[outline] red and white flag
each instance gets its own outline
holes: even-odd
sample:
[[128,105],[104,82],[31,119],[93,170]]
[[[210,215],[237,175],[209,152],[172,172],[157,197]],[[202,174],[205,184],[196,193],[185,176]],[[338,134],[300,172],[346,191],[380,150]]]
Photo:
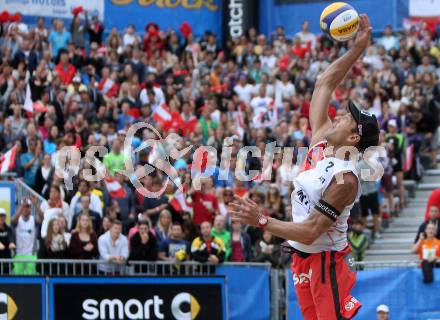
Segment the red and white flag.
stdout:
[[165,104],[161,104],[154,110],[153,117],[156,122],[163,124],[165,124],[171,121],[172,121],[172,116],[170,111],[167,105]]
[[11,171],[15,168],[15,161],[17,153],[17,147],[15,146],[8,151],[1,157],[0,172],[1,173],[5,173]]
[[123,187],[119,182],[114,179],[110,177],[107,177],[103,180],[105,180],[107,190],[112,198],[116,199],[123,198],[126,196],[126,193]]
[[244,121],[243,114],[241,110],[240,109],[237,113],[237,128],[236,132],[238,137],[241,139],[243,139],[245,130],[244,129]]
[[406,148],[406,152],[404,166],[404,172],[406,172],[410,171],[413,165],[414,155],[414,145],[412,144]]
[[193,210],[192,206],[187,200],[186,194],[182,192],[179,190],[177,190],[172,200],[170,201],[170,205],[178,212],[188,212],[192,214]]
[[253,122],[253,126],[255,129],[262,128],[273,128],[276,126],[278,119],[278,111],[276,106],[275,106],[273,101],[272,101],[268,109],[264,108],[261,108],[255,109],[254,113]]

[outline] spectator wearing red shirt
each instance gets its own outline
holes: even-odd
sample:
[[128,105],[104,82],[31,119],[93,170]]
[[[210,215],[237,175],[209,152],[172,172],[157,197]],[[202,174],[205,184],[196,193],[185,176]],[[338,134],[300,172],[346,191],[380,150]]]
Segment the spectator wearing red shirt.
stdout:
[[431,206],[435,206],[439,208],[440,208],[440,187],[439,189],[433,190],[428,199],[428,200],[425,213],[425,221],[428,221],[429,219],[429,213]]
[[216,195],[210,191],[210,185],[211,179],[203,179],[201,182],[200,191],[192,188],[189,193],[192,197],[193,211],[193,220],[195,225],[199,225],[205,221],[212,223],[216,214],[218,214],[219,210],[218,200]]
[[301,38],[297,36],[294,40],[294,44],[292,48],[292,54],[297,57],[303,59],[306,55],[306,54],[310,52],[311,48],[311,43],[303,44],[302,45]]
[[55,72],[58,74],[62,84],[67,86],[71,84],[76,73],[76,69],[73,65],[69,63],[69,58],[68,53],[65,51],[60,53],[60,60],[58,64],[57,64],[55,68]]

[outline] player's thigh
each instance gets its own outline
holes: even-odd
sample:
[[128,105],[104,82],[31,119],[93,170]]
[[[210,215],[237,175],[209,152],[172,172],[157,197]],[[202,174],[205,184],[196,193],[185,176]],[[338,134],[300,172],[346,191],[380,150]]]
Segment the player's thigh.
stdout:
[[309,259],[304,259],[294,255],[292,262],[292,266],[293,280],[296,294],[303,318],[306,320],[318,320],[313,297],[311,290],[311,284],[313,273],[313,271],[310,267]]

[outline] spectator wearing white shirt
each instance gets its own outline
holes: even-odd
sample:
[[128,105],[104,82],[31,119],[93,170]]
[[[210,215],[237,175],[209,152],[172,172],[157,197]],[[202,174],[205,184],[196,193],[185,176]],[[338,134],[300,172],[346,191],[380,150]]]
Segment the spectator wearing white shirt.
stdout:
[[122,228],[122,223],[116,219],[112,224],[111,229],[99,237],[98,242],[98,247],[101,260],[105,260],[112,263],[116,264],[118,265],[105,264],[101,264],[97,267],[99,271],[107,274],[110,273],[120,273],[122,269],[122,266],[126,261],[129,255],[128,242],[127,237],[121,234]]
[[252,107],[254,114],[264,111],[267,111],[273,103],[273,99],[272,98],[267,96],[266,94],[266,90],[265,86],[261,86],[260,89],[259,95],[255,97],[251,100],[250,105]]
[[[29,260],[36,259],[36,247],[37,225],[41,221],[38,221],[38,216],[35,217],[31,215],[31,207],[32,203],[29,199],[25,199],[16,212],[12,220],[12,223],[15,228],[16,238],[16,256],[13,258],[19,260]],[[31,263],[14,263],[14,275],[32,275],[36,273],[35,264]]]
[[273,49],[270,47],[266,47],[263,54],[260,59],[262,66],[263,71],[267,73],[271,73],[275,67],[276,65],[277,59],[273,52]]
[[288,72],[283,72],[281,75],[281,80],[277,81],[275,89],[275,92],[276,100],[281,102],[284,100],[290,99],[291,97],[295,95],[296,91],[294,84],[290,81]]
[[394,49],[399,50],[399,39],[395,36],[393,35],[393,31],[391,27],[389,25],[385,27],[383,36],[378,40],[378,44],[379,43],[384,47],[386,51],[388,51],[394,48]]
[[37,209],[37,214],[39,215],[39,219],[42,220],[41,235],[42,238],[45,238],[47,233],[47,229],[49,221],[53,219],[58,217],[59,215],[63,215],[67,221],[70,221],[71,212],[68,204],[61,199],[61,194],[59,188],[53,185],[50,190],[49,200],[43,202]]
[[310,24],[308,20],[304,21],[302,27],[302,31],[296,33],[295,37],[299,37],[301,39],[301,43],[303,44],[310,45],[311,48],[315,48],[316,42],[316,36],[312,33],[309,30]]
[[315,61],[311,63],[310,67],[307,73],[307,78],[312,80],[316,80],[319,74],[323,72],[328,66],[329,65],[328,61],[325,60],[324,52],[319,52],[318,55],[318,60]]
[[123,41],[123,46],[124,48],[128,46],[133,46],[141,41],[135,32],[135,29],[133,25],[129,25],[126,30],[123,36],[122,43]]
[[140,100],[143,106],[151,104],[153,110],[156,107],[165,103],[165,96],[163,90],[159,87],[155,87],[151,82],[147,82],[146,87],[141,91],[140,96]]
[[266,90],[266,96],[269,97],[274,97],[275,95],[275,87],[271,82],[268,75],[266,74],[262,74],[261,77],[261,83],[254,86],[254,94],[257,95],[259,94],[260,90],[260,88],[264,86]]
[[249,104],[251,100],[254,89],[252,85],[247,82],[247,76],[245,75],[241,75],[240,78],[239,83],[234,87],[234,91],[238,96],[240,101]]

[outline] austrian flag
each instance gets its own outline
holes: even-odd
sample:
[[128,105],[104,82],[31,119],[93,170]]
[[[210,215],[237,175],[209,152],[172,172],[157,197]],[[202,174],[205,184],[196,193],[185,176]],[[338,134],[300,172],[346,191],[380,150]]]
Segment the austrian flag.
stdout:
[[114,179],[110,177],[106,177],[105,180],[106,187],[111,197],[111,198],[116,199],[124,198],[126,195],[126,193],[124,189],[120,183]]
[[0,173],[5,173],[11,171],[15,168],[15,161],[17,152],[17,148],[18,147],[14,146],[1,157],[0,166]]

